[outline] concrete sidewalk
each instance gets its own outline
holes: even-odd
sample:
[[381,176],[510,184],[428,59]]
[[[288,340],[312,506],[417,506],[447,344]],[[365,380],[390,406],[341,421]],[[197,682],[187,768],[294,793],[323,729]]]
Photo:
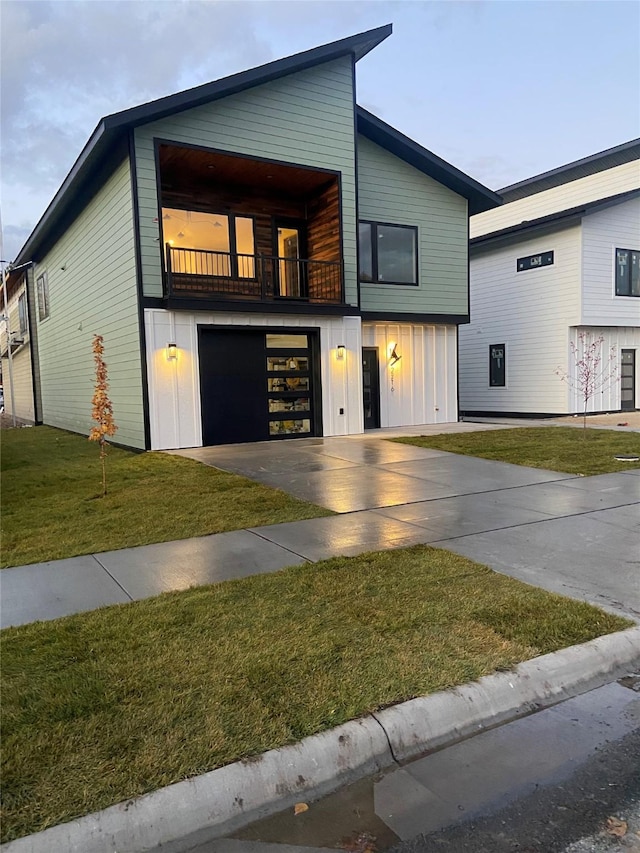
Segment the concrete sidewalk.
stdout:
[[178,453],[246,476],[337,511],[337,515],[5,569],[0,573],[1,627],[48,619],[229,579],[279,570],[283,567],[331,557],[426,543],[448,548],[525,581],[603,606],[640,621],[640,470],[584,478],[387,442],[368,435],[355,438],[306,439],[285,443],[266,443],[197,449]]

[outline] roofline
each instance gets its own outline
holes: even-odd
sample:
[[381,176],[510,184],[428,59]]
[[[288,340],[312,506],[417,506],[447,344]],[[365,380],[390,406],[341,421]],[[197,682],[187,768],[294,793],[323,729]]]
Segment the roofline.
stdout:
[[356,62],[392,34],[392,23],[367,31],[241,72],[104,117],[99,122],[58,190],[16,257],[15,264],[28,260],[46,236],[47,229],[55,224],[51,221],[69,194],[88,173],[96,160],[96,149],[110,145],[111,141],[126,130],[239,92],[347,55],[352,55]]
[[464,197],[469,201],[469,216],[497,207],[502,203],[502,197],[399,131],[362,107],[357,106],[357,130],[364,136]]
[[[507,196],[513,193],[517,193],[516,197],[508,201],[534,194],[535,188],[528,192],[517,192],[534,186],[536,183],[557,177],[556,186],[571,180],[568,176],[571,171],[587,166],[594,166],[600,161],[615,155],[632,151],[636,147],[640,147],[640,137],[585,157],[502,188],[498,192],[502,195]],[[601,170],[594,168],[591,174]],[[630,160],[635,159],[630,156]],[[565,176],[564,180],[560,179]]]
[[532,220],[527,221],[492,232],[474,237],[470,241],[470,248],[478,248],[486,244],[532,230],[541,228],[561,222],[565,224],[567,220],[580,219],[584,216],[602,209],[608,208],[640,196],[640,189],[633,189],[604,199],[600,199],[560,211]]

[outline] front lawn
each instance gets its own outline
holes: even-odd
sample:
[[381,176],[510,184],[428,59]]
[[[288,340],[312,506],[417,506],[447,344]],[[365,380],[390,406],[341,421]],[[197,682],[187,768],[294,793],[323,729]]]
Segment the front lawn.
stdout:
[[101,475],[97,445],[78,435],[44,426],[2,431],[2,523],[3,529],[2,566],[18,565],[263,525],[327,515],[331,512],[240,476],[215,469],[190,460],[158,453],[135,453],[111,447],[107,461],[108,493],[105,498],[96,497],[101,491]]
[[405,437],[392,439],[397,442],[538,468],[587,476],[640,467],[640,462],[616,461],[614,457],[620,454],[640,456],[640,434],[601,429],[590,429],[584,430],[572,427],[532,427],[414,437]]
[[407,549],[340,558],[72,616],[53,622],[35,623],[2,631],[2,693],[4,840],[31,833],[245,757],[292,742],[402,700],[460,684],[527,659],[627,627],[632,623],[589,606],[524,584],[449,552],[418,545]]

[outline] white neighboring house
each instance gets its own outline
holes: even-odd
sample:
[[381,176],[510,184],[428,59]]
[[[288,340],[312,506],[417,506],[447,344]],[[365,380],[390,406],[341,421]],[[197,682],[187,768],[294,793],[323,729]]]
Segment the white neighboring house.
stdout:
[[575,376],[577,357],[571,349],[602,337],[601,354],[605,372],[613,367],[614,379],[602,385],[588,403],[589,412],[625,411],[640,408],[640,159],[640,140],[635,140],[499,190],[505,205],[470,218],[470,249],[471,323],[459,328],[460,408],[462,415],[502,414],[531,416],[581,413],[585,404],[581,395],[558,377],[557,370]]
[[[31,320],[33,306],[29,304],[25,271],[18,270],[7,274],[4,281],[0,283],[0,314],[2,318],[0,325],[0,354],[3,382],[4,412],[15,417],[20,423],[34,423],[36,419],[34,387],[35,377],[32,367],[32,347],[33,341],[31,335],[33,324]],[[3,290],[6,286],[6,303]]]

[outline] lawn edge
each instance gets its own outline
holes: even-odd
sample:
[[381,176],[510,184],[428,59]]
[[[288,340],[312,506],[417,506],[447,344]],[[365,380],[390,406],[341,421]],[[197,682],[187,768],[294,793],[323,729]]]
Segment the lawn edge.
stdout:
[[114,850],[144,853],[162,845],[163,853],[174,853],[188,842],[193,846],[226,835],[257,819],[292,806],[295,802],[319,798],[353,781],[429,751],[447,746],[464,738],[607,684],[640,667],[640,625],[520,663],[511,671],[491,674],[471,683],[414,699],[304,739],[299,743],[272,750],[248,760],[242,760],[83,817],[1,845],[2,853],[110,853]]

